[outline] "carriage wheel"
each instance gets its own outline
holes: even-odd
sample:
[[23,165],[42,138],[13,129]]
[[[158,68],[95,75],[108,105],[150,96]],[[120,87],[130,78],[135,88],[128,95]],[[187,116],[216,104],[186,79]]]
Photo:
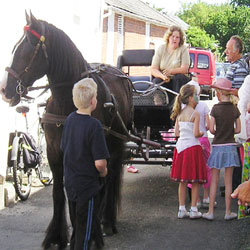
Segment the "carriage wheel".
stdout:
[[40,156],[40,161],[36,169],[37,174],[39,178],[39,179],[44,186],[47,186],[51,184],[53,179],[52,173],[48,162],[47,155],[47,147],[44,133],[42,131],[39,137],[38,148],[38,149]]

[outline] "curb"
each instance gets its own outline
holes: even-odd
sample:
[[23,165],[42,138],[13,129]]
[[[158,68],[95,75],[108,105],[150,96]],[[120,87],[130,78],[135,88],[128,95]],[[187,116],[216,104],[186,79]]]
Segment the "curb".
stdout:
[[4,177],[0,175],[0,210],[4,208],[5,206],[5,198],[4,185],[5,181]]
[[16,201],[16,195],[14,187],[12,183],[10,182],[6,182],[4,177],[0,175],[0,210],[5,208],[6,207],[12,207],[15,205]]
[[5,198],[4,196],[5,203],[5,207],[13,207],[15,205],[16,201],[16,194],[15,189],[12,183],[8,182],[6,182],[4,186],[4,192]]

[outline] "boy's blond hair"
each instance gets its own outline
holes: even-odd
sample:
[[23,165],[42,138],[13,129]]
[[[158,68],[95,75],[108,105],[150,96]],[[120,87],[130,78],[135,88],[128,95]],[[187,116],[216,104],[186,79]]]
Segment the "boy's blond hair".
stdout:
[[97,85],[93,79],[91,78],[84,78],[75,84],[72,91],[73,97],[73,101],[75,106],[79,109],[85,109],[89,107],[90,105],[91,100],[97,93]]

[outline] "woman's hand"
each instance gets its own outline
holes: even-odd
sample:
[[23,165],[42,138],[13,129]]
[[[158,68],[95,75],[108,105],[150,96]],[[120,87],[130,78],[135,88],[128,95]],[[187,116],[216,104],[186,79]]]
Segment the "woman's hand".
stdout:
[[161,72],[159,68],[155,66],[151,66],[151,75],[152,75],[157,78],[161,78],[163,81],[168,82],[170,81],[170,78],[162,72]]
[[170,77],[171,73],[172,75],[171,70],[165,69],[166,70],[162,70],[164,71],[162,72],[165,76]]

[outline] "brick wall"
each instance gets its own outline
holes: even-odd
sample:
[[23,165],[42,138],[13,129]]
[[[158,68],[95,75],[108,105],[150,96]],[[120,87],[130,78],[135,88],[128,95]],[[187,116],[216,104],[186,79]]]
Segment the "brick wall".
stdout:
[[[145,49],[145,42],[146,26],[145,22],[128,17],[124,16],[124,34],[123,49]],[[166,32],[167,28],[165,27],[158,26],[151,24],[150,27],[150,41],[150,48],[155,48],[154,40],[161,40]],[[108,18],[103,19],[103,31],[102,54],[102,63],[106,63],[107,53],[107,44]],[[115,14],[114,31],[114,52],[113,56],[114,60],[114,65],[116,65],[117,59],[117,42],[118,36],[117,32],[118,28],[118,14]],[[130,67],[130,75],[138,76],[141,75],[150,75],[150,67]],[[124,66],[124,72],[127,72],[127,68]]]
[[158,38],[162,39],[164,35],[167,30],[167,28],[165,27],[158,26],[151,24],[150,27],[150,37],[154,39],[155,38],[160,39]]
[[145,47],[145,34],[146,30],[145,26],[145,22],[126,17],[124,19],[124,49],[144,49]]

